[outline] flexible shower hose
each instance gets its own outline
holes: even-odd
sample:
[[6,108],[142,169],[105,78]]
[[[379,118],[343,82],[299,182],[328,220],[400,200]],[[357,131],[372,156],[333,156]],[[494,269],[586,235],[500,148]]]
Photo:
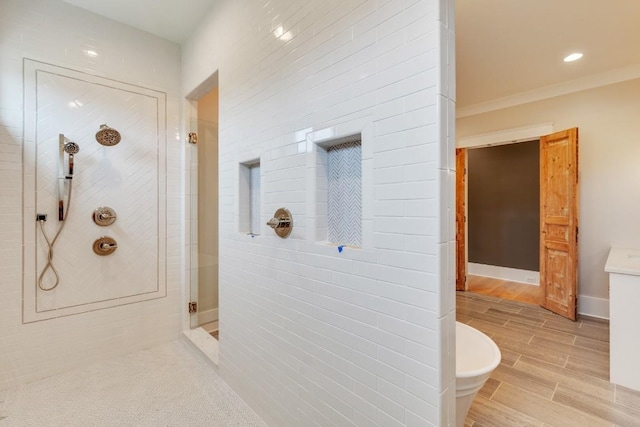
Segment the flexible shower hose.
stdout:
[[[53,249],[56,241],[65,225],[70,208],[72,188],[72,178],[67,178],[69,183],[67,201],[67,208],[60,225],[52,240],[49,239],[44,228],[45,220],[39,220],[40,228],[48,247],[47,256],[47,263],[38,278],[38,287],[44,291],[50,291],[56,288],[60,281],[59,275],[53,263],[53,258],[54,254]],[[55,277],[55,281],[54,285],[48,288],[45,288],[42,283],[44,275],[48,269],[51,269]]]

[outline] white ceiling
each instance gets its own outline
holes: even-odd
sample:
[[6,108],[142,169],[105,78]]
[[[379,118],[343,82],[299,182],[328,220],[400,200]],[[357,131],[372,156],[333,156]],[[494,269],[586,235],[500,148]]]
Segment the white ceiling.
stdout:
[[[640,0],[456,0],[456,45],[457,103],[458,108],[476,105],[499,98],[575,80],[640,63]],[[200,19],[216,0],[63,0],[70,3],[178,43],[185,41],[197,25]],[[584,58],[574,63],[563,63],[561,58],[574,51],[584,52]]]
[[[511,95],[573,80],[640,63],[640,0],[456,0],[456,41],[457,107],[464,107]],[[568,63],[561,61],[565,56],[576,51],[584,53],[584,57],[579,61]]]
[[188,38],[203,16],[217,0],[75,0],[62,0],[69,3],[114,20],[140,29],[176,43],[181,43]]

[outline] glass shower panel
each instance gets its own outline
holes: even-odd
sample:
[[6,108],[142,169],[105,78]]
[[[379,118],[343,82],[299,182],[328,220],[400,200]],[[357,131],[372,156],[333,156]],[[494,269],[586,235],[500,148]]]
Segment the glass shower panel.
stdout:
[[[217,123],[204,119],[198,118],[198,125],[199,140],[198,145],[198,195],[197,199],[198,233],[198,321],[200,326],[218,321],[218,127]],[[218,328],[206,327],[208,331]]]
[[203,326],[209,332],[217,330],[218,310],[218,134],[217,111],[217,88],[197,101],[197,120],[192,121],[191,130],[197,130],[197,144],[190,144],[190,174],[191,264],[190,272],[191,278],[191,302],[197,302],[197,313],[191,315],[190,324],[192,328]]

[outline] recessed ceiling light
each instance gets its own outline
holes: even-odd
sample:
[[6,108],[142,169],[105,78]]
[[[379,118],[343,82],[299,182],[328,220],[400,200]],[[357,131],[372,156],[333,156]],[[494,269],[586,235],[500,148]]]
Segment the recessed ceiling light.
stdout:
[[563,58],[564,62],[570,62],[575,61],[583,57],[583,54],[581,53],[573,53]]

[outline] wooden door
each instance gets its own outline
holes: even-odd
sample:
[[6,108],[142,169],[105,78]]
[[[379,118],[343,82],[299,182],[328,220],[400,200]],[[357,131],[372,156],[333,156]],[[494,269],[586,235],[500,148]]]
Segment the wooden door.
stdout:
[[540,272],[541,306],[572,320],[577,320],[577,301],[578,255],[577,251],[578,227],[578,129],[574,128],[541,137],[540,142]]
[[466,286],[466,211],[465,207],[466,193],[466,149],[456,149],[456,234],[456,291],[466,291]]

